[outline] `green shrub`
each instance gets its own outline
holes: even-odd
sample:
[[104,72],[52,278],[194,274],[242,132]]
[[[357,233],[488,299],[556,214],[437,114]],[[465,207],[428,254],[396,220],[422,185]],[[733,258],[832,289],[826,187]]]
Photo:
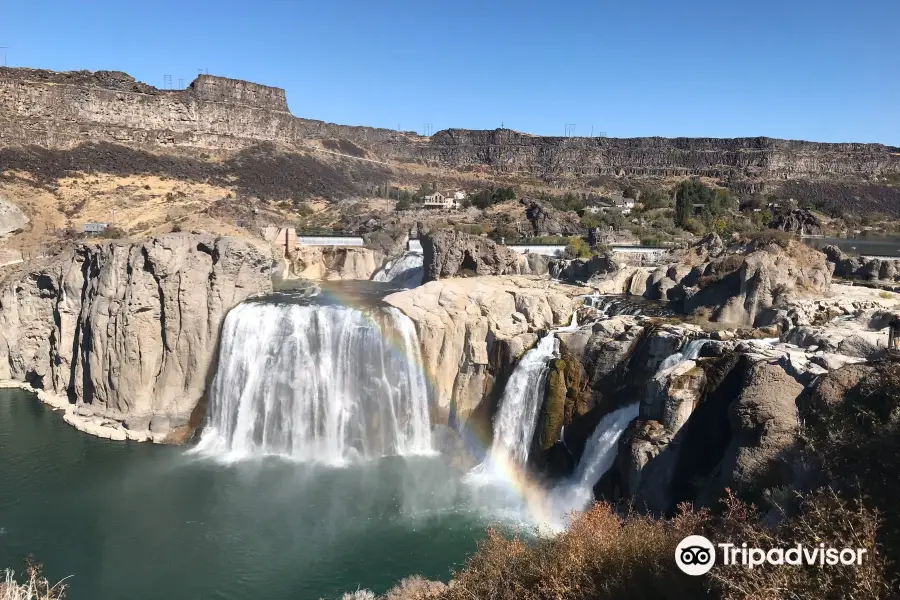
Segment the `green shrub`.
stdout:
[[567,239],[568,242],[565,251],[568,256],[579,258],[589,258],[593,255],[591,249],[587,241],[579,237],[574,236]]

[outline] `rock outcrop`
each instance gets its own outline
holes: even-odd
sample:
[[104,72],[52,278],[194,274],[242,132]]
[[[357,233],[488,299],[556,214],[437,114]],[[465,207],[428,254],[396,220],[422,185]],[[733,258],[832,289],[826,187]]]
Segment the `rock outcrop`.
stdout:
[[383,257],[376,251],[367,248],[355,247],[300,246],[287,258],[288,276],[312,280],[370,280],[375,272],[381,267]]
[[0,197],[0,237],[23,229],[29,224],[29,219],[18,206]]
[[424,368],[433,387],[436,401],[434,422],[461,425],[492,390],[498,375],[500,354],[504,352],[517,358],[537,341],[537,334],[559,325],[567,324],[578,302],[574,296],[587,290],[539,279],[520,276],[484,277],[433,281],[414,289],[388,295],[385,301],[403,311],[415,324],[421,346]]
[[657,268],[646,280],[645,297],[679,303],[686,313],[705,313],[712,321],[748,325],[765,325],[777,321],[779,308],[788,307],[798,296],[813,294],[821,295],[827,292],[831,283],[832,268],[823,254],[798,242],[791,241],[784,247],[773,241],[752,240],[725,248],[720,239],[713,234],[682,254],[677,263]]
[[828,261],[834,265],[834,276],[846,279],[855,279],[867,281],[874,281],[895,282],[900,281],[900,259],[889,259],[869,258],[847,255],[838,247],[834,245],[829,245],[822,249]]
[[794,209],[789,211],[777,213],[770,223],[769,228],[800,235],[822,235],[824,231],[821,220],[808,210],[804,209]]
[[423,281],[427,282],[459,276],[474,276],[514,274],[519,272],[520,257],[512,250],[485,237],[471,235],[452,229],[446,229],[425,235],[421,240],[424,256],[424,272]]
[[525,213],[532,229],[531,234],[536,237],[549,236],[562,236],[579,235],[583,234],[583,228],[571,212],[560,212],[537,201],[523,199],[522,203],[527,205]]
[[123,242],[78,246],[40,265],[29,263],[4,277],[0,284],[0,378],[18,380],[67,399],[67,419],[86,430],[104,428],[137,439],[160,439],[188,424],[196,407],[202,403],[215,359],[221,323],[229,309],[246,298],[271,291],[272,257],[268,250],[240,240],[200,234],[172,234],[142,242]]
[[740,493],[761,495],[764,490],[789,484],[793,477],[786,456],[796,442],[800,426],[796,401],[804,388],[779,365],[760,362],[751,366],[747,373],[741,393],[729,408],[729,420],[731,432],[731,441],[717,470],[716,491],[720,493],[728,486]]
[[590,282],[595,279],[600,280],[604,279],[620,270],[623,266],[610,251],[587,259],[551,259],[549,267],[549,272],[552,277],[569,282]]

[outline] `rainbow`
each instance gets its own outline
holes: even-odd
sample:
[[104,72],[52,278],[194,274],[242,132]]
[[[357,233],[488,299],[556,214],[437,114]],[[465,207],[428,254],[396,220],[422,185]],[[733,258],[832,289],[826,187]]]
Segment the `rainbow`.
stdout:
[[[472,428],[465,428],[461,432],[467,447],[475,449],[487,459],[463,478],[468,483],[480,486],[500,486],[514,493],[525,514],[518,524],[534,528],[543,533],[556,533],[564,527],[568,515],[560,514],[551,496],[524,467],[511,460],[507,453],[494,451],[491,441]],[[411,357],[405,350],[403,341],[398,332],[383,327],[373,316],[373,311],[361,309],[353,294],[334,287],[320,288],[316,297],[328,303],[337,304],[359,311],[378,329],[396,355],[409,363],[423,375],[429,395],[433,397],[437,386],[433,376],[422,363],[420,352]],[[450,417],[452,423],[457,417],[453,413]],[[403,312],[395,307],[388,305],[386,307]]]

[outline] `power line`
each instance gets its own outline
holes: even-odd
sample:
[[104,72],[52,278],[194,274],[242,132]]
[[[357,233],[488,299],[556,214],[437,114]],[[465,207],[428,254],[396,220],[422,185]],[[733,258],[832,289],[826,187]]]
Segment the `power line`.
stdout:
[[164,74],[164,78],[163,89],[172,89],[172,75],[170,74]]

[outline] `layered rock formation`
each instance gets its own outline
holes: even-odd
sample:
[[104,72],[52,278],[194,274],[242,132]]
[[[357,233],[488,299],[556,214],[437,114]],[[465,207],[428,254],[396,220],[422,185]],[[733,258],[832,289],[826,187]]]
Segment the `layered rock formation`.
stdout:
[[230,308],[249,297],[271,291],[272,258],[267,248],[259,248],[240,240],[197,234],[173,234],[142,242],[127,242],[75,247],[42,265],[28,264],[4,277],[0,285],[0,378],[18,380],[63,397],[68,419],[82,428],[114,438],[161,439],[188,423],[195,408],[202,403],[215,359],[221,323]]
[[503,173],[519,173],[553,179],[573,178],[587,180],[600,176],[665,177],[696,175],[716,178],[742,189],[757,189],[762,183],[798,180],[859,180],[900,172],[900,151],[877,144],[830,144],[762,138],[709,139],[539,137],[507,130],[481,131],[450,129],[426,138],[409,132],[337,125],[293,117],[288,111],[284,90],[215,76],[202,75],[185,90],[160,90],[117,72],[82,72],[58,73],[43,70],[1,68],[0,73],[0,146],[36,144],[50,149],[72,148],[87,140],[152,146],[235,150],[268,141],[297,146],[316,139],[335,152],[402,162],[421,161],[446,169],[461,169],[483,164]]

